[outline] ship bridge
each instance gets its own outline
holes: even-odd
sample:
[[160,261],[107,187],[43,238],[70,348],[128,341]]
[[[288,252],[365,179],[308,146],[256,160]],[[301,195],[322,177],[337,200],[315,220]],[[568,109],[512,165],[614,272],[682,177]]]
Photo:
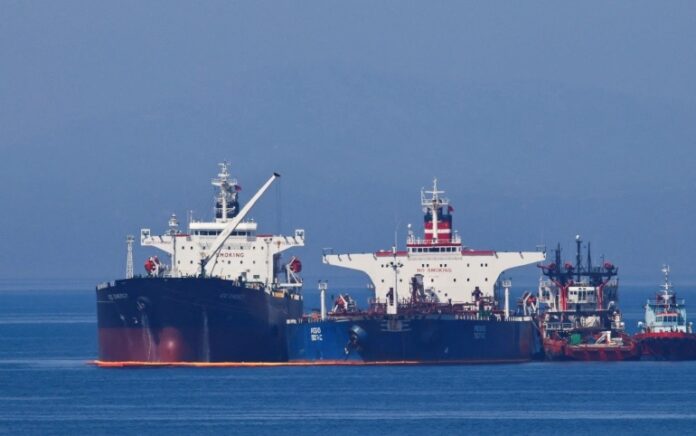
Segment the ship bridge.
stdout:
[[161,235],[153,235],[150,229],[141,229],[140,240],[142,246],[152,247],[162,250],[170,256],[171,265],[160,273],[175,277],[209,276],[232,280],[262,283],[268,286],[300,287],[301,281],[295,274],[300,266],[299,260],[292,258],[285,264],[286,274],[293,279],[280,284],[277,277],[284,267],[280,264],[281,252],[292,248],[304,246],[305,231],[299,228],[291,235],[257,234],[257,222],[245,219],[252,207],[279,175],[275,173],[240,210],[238,200],[238,193],[241,189],[236,180],[230,177],[227,164],[222,162],[220,172],[211,184],[219,189],[215,202],[215,217],[213,221],[198,221],[190,220],[187,233],[180,231],[177,218],[174,214],[169,221],[169,231]]

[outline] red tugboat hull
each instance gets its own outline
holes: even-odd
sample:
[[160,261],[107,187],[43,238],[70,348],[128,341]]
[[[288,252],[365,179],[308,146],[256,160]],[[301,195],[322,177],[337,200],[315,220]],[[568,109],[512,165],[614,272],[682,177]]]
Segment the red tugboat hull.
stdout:
[[684,332],[652,332],[648,333],[639,333],[633,338],[640,343],[643,357],[648,359],[663,360],[696,360],[696,334]]
[[640,359],[641,355],[641,345],[635,341],[624,339],[624,345],[604,344],[585,344],[571,345],[566,340],[552,339],[544,339],[544,349],[547,360],[555,361],[627,361]]

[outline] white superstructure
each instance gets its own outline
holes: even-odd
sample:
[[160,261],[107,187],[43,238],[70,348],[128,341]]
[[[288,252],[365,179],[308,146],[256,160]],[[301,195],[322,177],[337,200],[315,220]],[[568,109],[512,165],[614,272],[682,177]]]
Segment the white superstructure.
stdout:
[[452,215],[453,209],[447,199],[441,196],[445,192],[438,190],[436,179],[432,191],[421,191],[421,201],[425,215],[423,240],[415,237],[410,225],[405,251],[397,251],[396,247],[371,253],[333,254],[325,253],[322,261],[327,264],[361,271],[368,275],[375,289],[375,298],[386,302],[396,292],[400,301],[408,297],[411,278],[417,275],[422,275],[425,288],[430,290],[429,294],[437,298],[441,302],[464,303],[473,302],[477,296],[494,297],[495,286],[501,273],[508,269],[540,262],[545,259],[545,252],[501,252],[489,250],[475,250],[462,245],[459,235],[452,230]]
[[[240,211],[237,194],[241,189],[236,180],[229,177],[228,163],[221,163],[218,177],[212,180],[212,184],[219,189],[215,201],[215,221],[190,221],[188,232],[181,232],[178,227],[178,220],[174,214],[169,221],[169,231],[161,235],[153,235],[149,229],[142,229],[140,237],[141,245],[160,249],[169,255],[172,266],[161,268],[158,260],[152,273],[145,262],[149,274],[163,274],[175,277],[202,276],[259,283],[269,287],[298,287],[302,284],[296,274],[301,268],[300,261],[293,257],[282,267],[280,263],[281,253],[287,249],[304,246],[304,230],[297,229],[292,236],[257,234],[257,222],[244,219],[257,201],[280,175],[274,174],[260,189]],[[287,278],[281,284],[277,277],[281,274]]]

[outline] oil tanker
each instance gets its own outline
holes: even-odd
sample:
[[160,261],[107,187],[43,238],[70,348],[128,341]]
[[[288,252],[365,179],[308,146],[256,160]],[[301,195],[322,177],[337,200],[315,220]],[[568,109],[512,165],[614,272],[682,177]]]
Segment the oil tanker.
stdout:
[[[288,320],[287,330],[288,354],[290,362],[305,362],[347,364],[423,364],[519,362],[529,361],[541,355],[541,341],[533,317],[511,315],[509,307],[509,280],[501,288],[499,278],[505,270],[542,261],[546,255],[541,252],[503,252],[473,249],[462,244],[460,236],[452,228],[453,207],[438,188],[436,179],[430,191],[421,190],[421,202],[424,212],[424,238],[417,238],[409,225],[406,250],[393,249],[366,253],[337,254],[325,252],[322,259],[325,264],[361,271],[369,277],[375,293],[366,310],[360,310],[348,294],[338,295],[331,310],[326,309],[326,285],[322,286],[321,313]],[[505,304],[500,303],[503,292]]]
[[298,229],[291,235],[257,234],[257,222],[245,219],[253,206],[279,176],[275,172],[241,209],[238,198],[241,187],[230,175],[227,163],[221,163],[219,174],[211,181],[216,190],[214,219],[210,221],[189,220],[187,232],[181,231],[176,216],[170,218],[168,231],[161,235],[153,235],[149,228],[140,231],[140,245],[162,250],[169,258],[167,265],[156,256],[149,257],[145,263],[145,275],[134,276],[132,256],[133,237],[128,237],[128,259],[125,279],[99,285],[96,290],[98,327],[99,362],[278,362],[287,360],[285,329],[287,319],[301,316],[303,309],[299,259],[292,257],[287,262],[282,262],[282,253],[286,250],[304,245],[304,230]]

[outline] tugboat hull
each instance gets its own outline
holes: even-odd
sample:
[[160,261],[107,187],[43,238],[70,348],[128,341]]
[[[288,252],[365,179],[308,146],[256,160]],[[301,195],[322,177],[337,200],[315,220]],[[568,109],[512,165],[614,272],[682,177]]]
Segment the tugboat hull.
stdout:
[[303,302],[296,296],[279,293],[275,295],[266,293],[263,289],[237,285],[230,281],[214,278],[135,278],[119,281],[97,290],[97,301],[99,360],[106,362],[275,362],[287,360],[285,333],[286,319],[301,316]]
[[566,340],[550,339],[544,340],[544,350],[547,360],[558,361],[617,361],[638,360],[641,356],[641,349],[639,344],[631,340],[624,340],[624,345],[612,344],[583,344],[571,345]]
[[649,333],[642,333],[635,335],[635,339],[641,344],[642,352],[643,357],[647,359],[660,360],[696,360],[696,334],[683,332],[653,332]]
[[294,362],[311,362],[409,364],[509,363],[530,361],[540,356],[541,348],[540,338],[532,321],[503,321],[464,319],[457,319],[453,316],[418,315],[413,317],[405,316],[397,317],[381,316],[339,319],[293,324],[288,325],[287,334],[289,361]]

